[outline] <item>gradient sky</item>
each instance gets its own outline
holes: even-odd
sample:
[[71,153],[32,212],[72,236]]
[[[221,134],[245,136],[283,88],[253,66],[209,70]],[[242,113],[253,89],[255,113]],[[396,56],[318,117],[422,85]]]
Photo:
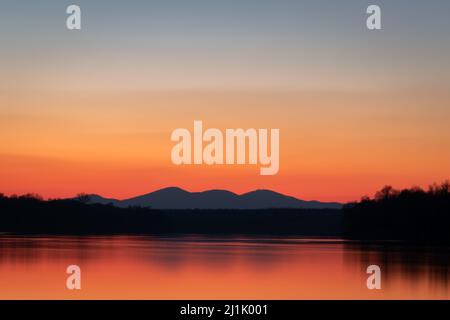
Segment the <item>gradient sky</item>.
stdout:
[[[123,198],[174,185],[193,191],[215,188],[228,189],[239,193],[260,188],[267,188],[306,199],[347,201],[371,194],[387,183],[396,187],[423,186],[450,178],[450,1],[420,1],[252,0],[114,1],[0,0],[0,191],[7,194],[33,192],[49,197],[71,196],[79,192],[97,193],[110,197]],[[259,176],[259,166],[174,166],[170,159],[170,133],[177,128],[192,128],[193,120],[203,120],[204,127],[229,128],[279,128],[281,133],[280,172],[275,176]],[[82,8],[82,31],[68,31],[65,26],[67,5],[75,3]],[[365,10],[370,3],[382,7],[382,31],[367,31]]]

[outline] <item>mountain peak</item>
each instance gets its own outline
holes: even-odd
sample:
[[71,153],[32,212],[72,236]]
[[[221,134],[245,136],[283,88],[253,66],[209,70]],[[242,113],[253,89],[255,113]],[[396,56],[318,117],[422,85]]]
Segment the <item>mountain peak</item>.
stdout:
[[213,189],[209,190],[203,191],[197,193],[208,194],[226,194],[235,196],[239,196],[237,194],[227,190],[221,189]]
[[275,194],[284,196],[286,196],[282,194],[268,189],[255,189],[257,190],[250,191],[246,193],[241,194],[243,195],[258,194]]
[[159,193],[173,192],[174,193],[189,193],[189,192],[183,189],[178,187],[172,186],[173,187],[168,187],[156,190],[156,191],[150,193],[150,194]]

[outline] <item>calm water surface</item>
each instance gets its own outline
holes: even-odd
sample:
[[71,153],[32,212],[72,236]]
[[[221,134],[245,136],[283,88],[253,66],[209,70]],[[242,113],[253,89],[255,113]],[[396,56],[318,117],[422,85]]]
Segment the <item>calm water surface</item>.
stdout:
[[[439,248],[416,248],[391,245],[387,248],[381,245],[368,247],[335,239],[216,237],[187,236],[183,237],[135,237],[121,236],[99,237],[21,237],[2,235],[0,239],[0,298],[15,299],[216,299],[404,299],[450,299],[450,250]],[[71,291],[66,289],[66,267],[73,264],[80,265],[82,272],[82,291]],[[372,291],[366,288],[366,267],[377,263],[382,269],[382,290]]]

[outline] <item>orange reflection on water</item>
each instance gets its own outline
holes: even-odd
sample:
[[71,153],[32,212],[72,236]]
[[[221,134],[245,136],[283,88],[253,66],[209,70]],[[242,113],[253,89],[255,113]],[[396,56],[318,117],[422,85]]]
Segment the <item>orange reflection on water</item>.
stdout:
[[[450,297],[448,271],[450,256],[447,251],[426,249],[365,247],[337,240],[282,238],[154,237],[13,237],[2,236],[0,240],[0,298],[5,299],[381,299],[446,299]],[[366,286],[367,275],[365,271],[369,264],[379,264],[382,270],[382,290],[369,291]],[[66,267],[73,264],[80,265],[82,273],[82,290],[66,290]]]

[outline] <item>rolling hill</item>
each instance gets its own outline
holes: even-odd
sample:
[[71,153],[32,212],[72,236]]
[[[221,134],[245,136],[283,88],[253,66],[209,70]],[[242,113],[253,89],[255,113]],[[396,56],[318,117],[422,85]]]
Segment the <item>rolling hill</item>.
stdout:
[[342,204],[334,202],[307,201],[288,196],[269,190],[257,190],[239,195],[229,191],[223,190],[212,190],[200,192],[191,192],[175,187],[169,187],[146,194],[124,200],[108,199],[95,194],[89,195],[89,203],[111,204],[115,206],[122,207],[136,206],[141,207],[150,207],[156,209],[259,209],[282,208],[321,209],[340,209]]

